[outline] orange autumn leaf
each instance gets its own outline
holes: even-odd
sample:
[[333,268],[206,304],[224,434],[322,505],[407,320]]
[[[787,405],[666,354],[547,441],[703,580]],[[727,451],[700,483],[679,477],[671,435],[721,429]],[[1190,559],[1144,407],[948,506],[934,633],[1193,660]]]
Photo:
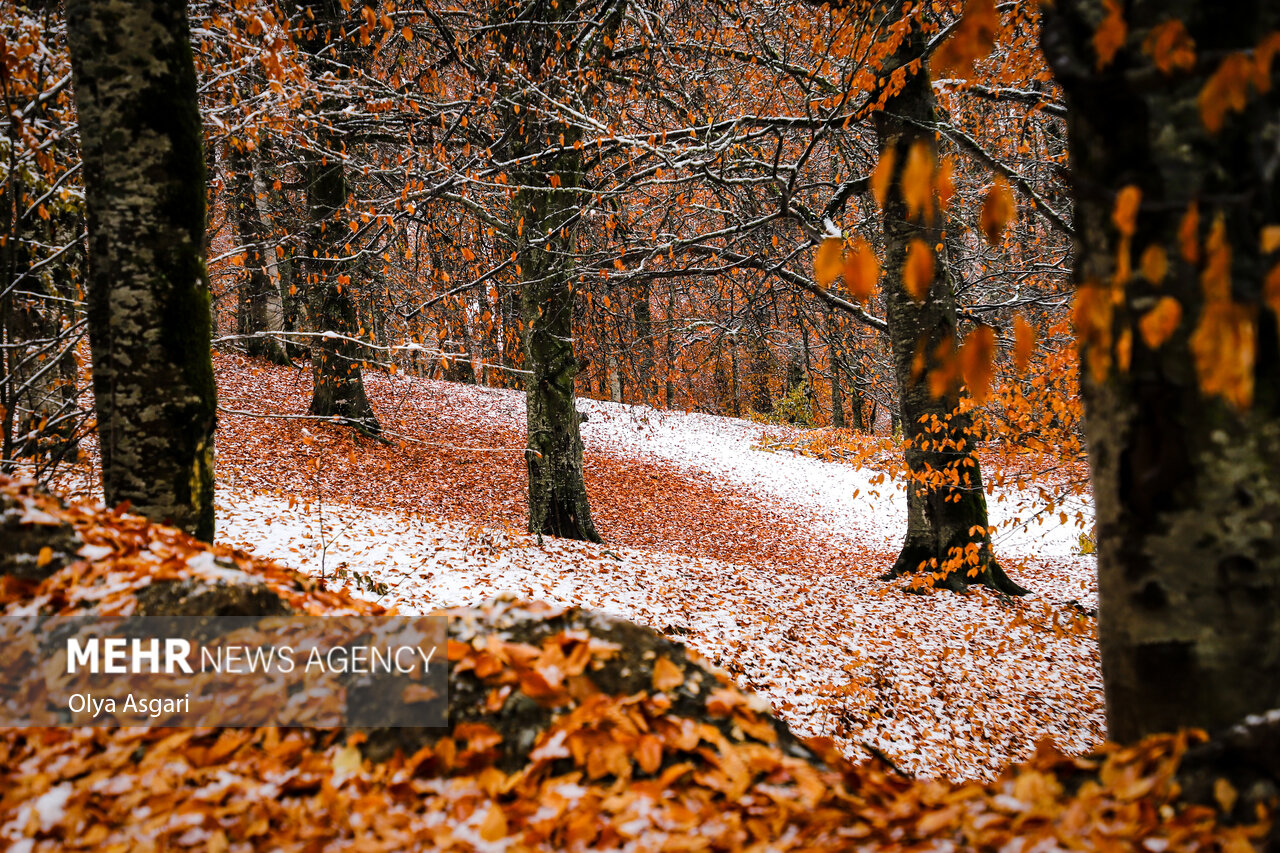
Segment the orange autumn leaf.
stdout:
[[917,141],[912,145],[902,172],[901,182],[902,196],[907,209],[908,219],[918,219],[932,215],[932,200],[934,164],[933,152],[925,141]]
[[814,267],[815,279],[820,286],[828,287],[834,283],[841,274],[842,266],[843,241],[836,237],[826,237],[821,243],[815,255]]
[[1093,43],[1097,60],[1097,69],[1101,70],[1112,62],[1115,55],[1124,44],[1127,33],[1127,26],[1118,0],[1103,0],[1107,13],[1093,37]]
[[1263,228],[1260,233],[1260,249],[1263,254],[1270,254],[1280,248],[1280,225],[1268,225]]
[[1136,229],[1136,219],[1142,196],[1141,188],[1131,184],[1124,187],[1117,193],[1112,214],[1112,222],[1123,237],[1132,237]]
[[1201,90],[1198,99],[1202,122],[1212,134],[1220,131],[1229,112],[1242,112],[1248,103],[1248,88],[1253,76],[1255,66],[1245,54],[1233,53],[1224,58]]
[[864,303],[871,299],[875,294],[880,272],[879,264],[874,251],[865,240],[859,237],[854,242],[853,247],[844,255],[843,276],[846,288],[851,298],[857,302]]
[[997,175],[993,184],[985,196],[980,213],[980,226],[988,243],[996,244],[1000,241],[1004,231],[1014,212],[1014,199],[1007,180],[1001,175]]
[[1188,206],[1180,222],[1178,235],[1180,254],[1184,261],[1190,264],[1198,263],[1200,255],[1199,232],[1199,218],[1198,205],[1192,201]]
[[1172,296],[1162,296],[1155,305],[1139,319],[1139,330],[1148,348],[1152,350],[1159,349],[1173,333],[1181,322],[1182,310],[1180,302]]
[[1145,249],[1142,255],[1140,263],[1143,276],[1151,283],[1157,285],[1162,282],[1168,271],[1168,264],[1167,255],[1163,247],[1157,244],[1152,244]]
[[485,841],[490,843],[499,841],[508,835],[508,822],[500,805],[494,803],[490,807],[479,829],[480,837]]
[[[940,398],[952,391],[960,371],[954,348],[953,342],[950,338],[946,338],[937,345],[933,352],[934,367],[930,371],[928,377],[931,397]],[[922,346],[924,342],[919,342],[917,346]],[[917,354],[922,356],[923,352]]]
[[1077,289],[1073,306],[1072,319],[1082,356],[1086,357],[1092,378],[1099,382],[1105,379],[1111,367],[1111,336],[1113,313],[1113,303],[1110,289],[1102,286],[1095,281],[1089,281]]
[[1231,248],[1227,236],[1225,220],[1221,213],[1215,219],[1206,242],[1206,253],[1205,264],[1201,274],[1201,285],[1207,302],[1224,301],[1231,299]]
[[1255,314],[1251,307],[1235,302],[1231,290],[1231,250],[1226,231],[1225,219],[1220,213],[1215,219],[1206,243],[1205,263],[1201,275],[1201,284],[1205,300],[1199,321],[1190,341],[1202,392],[1208,395],[1222,396],[1240,410],[1248,408],[1252,401],[1256,339]]
[[998,21],[994,0],[966,0],[960,21],[950,36],[935,50],[930,63],[948,76],[967,78],[973,74],[975,61],[989,55],[994,47]]
[[948,156],[943,158],[937,170],[935,180],[938,208],[944,212],[949,206],[950,201],[955,193],[954,175],[956,167],[956,163],[953,157]]
[[895,150],[891,148],[884,153],[873,170],[870,179],[870,189],[879,207],[883,208],[884,206],[893,172],[896,155]]
[[641,737],[635,751],[636,762],[643,772],[649,774],[655,773],[661,766],[663,750],[661,740],[656,736],[650,733]]
[[1123,373],[1128,371],[1131,363],[1133,335],[1131,329],[1125,328],[1119,336],[1116,343],[1115,362],[1118,369]]
[[414,37],[413,31],[410,27],[406,26],[402,28],[401,33],[402,37],[407,41],[413,41]]
[[1020,372],[1025,371],[1030,362],[1034,349],[1036,338],[1036,331],[1032,324],[1020,313],[1014,320],[1014,349],[1013,353],[1015,368]]
[[1256,332],[1253,312],[1245,306],[1229,300],[1213,300],[1206,304],[1199,323],[1191,338],[1191,347],[1196,363],[1201,390],[1204,394],[1222,396],[1239,410],[1247,409],[1252,402],[1255,358],[1256,354]]
[[1273,31],[1263,38],[1254,50],[1254,86],[1261,93],[1269,92],[1271,77],[1271,68],[1274,57],[1280,53],[1280,31]]
[[652,680],[654,689],[661,692],[665,692],[680,686],[684,681],[684,673],[680,668],[665,656],[657,658],[654,666]]
[[990,397],[992,379],[994,374],[995,335],[993,327],[980,324],[966,338],[959,351],[960,368],[971,395],[978,404],[984,404]]
[[1270,309],[1276,318],[1279,332],[1280,330],[1280,263],[1276,263],[1267,274],[1263,289],[1263,301]]
[[1179,69],[1186,70],[1192,68],[1195,63],[1195,46],[1182,21],[1177,19],[1172,19],[1154,27],[1143,42],[1143,51],[1151,56],[1156,67],[1164,74],[1170,74]]
[[914,302],[923,303],[928,294],[934,275],[934,257],[932,249],[923,239],[915,238],[908,244],[903,271],[903,286]]

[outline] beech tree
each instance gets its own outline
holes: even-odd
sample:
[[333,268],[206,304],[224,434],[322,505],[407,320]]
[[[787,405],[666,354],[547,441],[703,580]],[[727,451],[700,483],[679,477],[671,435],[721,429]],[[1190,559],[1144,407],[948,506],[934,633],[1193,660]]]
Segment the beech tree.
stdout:
[[1071,172],[1078,226],[1075,320],[1080,341],[1087,430],[1097,512],[1100,598],[1099,625],[1109,736],[1122,741],[1184,726],[1218,729],[1280,705],[1280,548],[1280,333],[1280,171],[1276,167],[1276,140],[1280,132],[1280,95],[1273,58],[1280,47],[1280,6],[1258,0],[1231,3],[1061,0],[1044,10],[1043,49],[1067,98]]
[[216,416],[215,387],[210,355],[209,293],[205,270],[205,171],[195,77],[185,3],[174,0],[66,0],[68,37],[81,142],[89,238],[88,315],[104,494],[109,506],[129,501],[135,512],[174,524],[209,541],[214,533],[213,435]]
[[576,106],[590,111],[590,91],[597,66],[606,67],[626,0],[607,0],[597,6],[562,0],[501,0],[495,8],[499,86],[505,135],[503,150],[518,190],[513,197],[510,218],[514,226],[526,357],[527,461],[529,484],[529,527],[535,533],[600,542],[591,517],[583,475],[582,444],[574,383],[582,367],[573,348],[574,257],[586,171],[579,127],[561,114]]
[[937,585],[957,590],[974,582],[1008,593],[1021,595],[1027,591],[1008,578],[992,554],[989,519],[971,419],[961,407],[961,377],[950,367],[958,351],[955,272],[948,260],[946,218],[934,187],[937,158],[933,128],[938,120],[928,71],[922,60],[927,46],[920,17],[907,18],[908,31],[882,73],[885,79],[906,71],[905,78],[874,115],[884,179],[882,213],[885,245],[883,287],[888,333],[892,348],[907,466],[907,528],[904,543],[891,572],[897,576],[925,571],[939,574]]
[[351,65],[357,60],[356,49],[344,25],[348,20],[346,6],[336,0],[299,3],[301,36],[300,45],[305,52],[313,75],[322,81],[309,106],[317,127],[313,148],[305,153],[300,172],[306,191],[307,226],[303,264],[307,276],[306,301],[312,329],[317,333],[310,348],[314,389],[309,414],[335,417],[375,436],[381,428],[365,391],[362,371],[365,354],[357,338],[360,331],[352,280],[356,268],[346,235],[346,212],[350,193],[342,142],[332,128],[333,114],[340,110],[341,101],[325,91],[325,79],[351,73]]

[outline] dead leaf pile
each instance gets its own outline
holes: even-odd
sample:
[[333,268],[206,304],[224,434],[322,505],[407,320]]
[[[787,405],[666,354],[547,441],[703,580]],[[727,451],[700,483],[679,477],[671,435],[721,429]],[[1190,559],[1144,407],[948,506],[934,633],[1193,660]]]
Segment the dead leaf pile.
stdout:
[[[1266,827],[1221,827],[1212,808],[1180,804],[1173,772],[1194,734],[1161,736],[1089,759],[1066,757],[1047,747],[993,782],[960,784],[908,778],[881,761],[853,766],[821,739],[802,746],[769,717],[757,700],[679,651],[644,657],[591,631],[554,629],[565,608],[509,601],[450,612],[449,663],[482,685],[487,697],[435,742],[376,763],[361,754],[363,735],[315,729],[9,728],[0,733],[0,836],[15,850],[592,850],[738,850],[765,845],[774,850],[1051,849],[1246,850]],[[157,576],[226,583],[231,572],[270,586],[293,607],[315,614],[374,607],[238,550],[203,545],[172,529],[89,507],[64,508],[26,483],[0,479],[0,490],[20,506],[27,525],[71,524],[84,542],[77,559],[41,581],[0,578],[2,607],[54,611],[91,604],[102,612],[123,610]],[[513,751],[481,706],[514,707],[522,703],[548,717],[533,743]],[[520,640],[504,625],[547,623],[539,641]],[[617,693],[601,690],[603,670],[621,661]]]

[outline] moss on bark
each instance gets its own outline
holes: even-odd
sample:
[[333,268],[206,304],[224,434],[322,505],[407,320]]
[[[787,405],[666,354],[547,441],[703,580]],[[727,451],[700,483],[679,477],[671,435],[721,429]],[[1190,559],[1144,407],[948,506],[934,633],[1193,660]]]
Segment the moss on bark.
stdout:
[[105,497],[109,505],[129,501],[134,510],[156,520],[167,520],[208,541],[213,537],[213,432],[217,415],[210,350],[210,300],[204,264],[205,176],[201,129],[185,4],[154,0],[71,0],[66,4],[76,103],[80,121],[89,234],[88,312]]
[[[1043,50],[1066,96],[1078,250],[1076,277],[1085,305],[1097,293],[1107,296],[1099,316],[1085,315],[1081,375],[1097,517],[1100,602],[1099,628],[1110,737],[1123,742],[1187,725],[1216,730],[1250,714],[1280,707],[1280,513],[1280,364],[1275,313],[1263,303],[1264,282],[1280,257],[1260,250],[1262,227],[1280,221],[1280,172],[1275,167],[1275,140],[1280,137],[1280,93],[1273,64],[1269,91],[1248,90],[1243,109],[1227,112],[1218,131],[1205,127],[1200,97],[1211,74],[1230,52],[1251,51],[1262,34],[1280,29],[1280,8],[1272,3],[1135,2],[1123,4],[1128,37],[1110,62],[1099,63],[1092,36],[1107,11],[1099,0],[1064,0],[1044,11]],[[1141,47],[1152,29],[1171,19],[1183,21],[1201,59],[1194,67],[1165,74]],[[1138,254],[1153,244],[1165,248],[1169,269],[1158,283],[1135,274],[1123,282],[1113,277],[1119,252]],[[1235,378],[1253,383],[1252,404],[1242,407],[1205,388],[1204,377],[1247,356],[1253,362]],[[1140,319],[1165,296],[1178,300],[1182,320],[1167,340],[1152,348],[1141,333]],[[1204,327],[1215,277],[1242,337],[1196,334]],[[1141,190],[1141,204],[1127,240],[1113,218],[1118,192],[1128,185]],[[1209,269],[1215,242],[1226,250],[1226,279]],[[1187,210],[1195,204],[1200,225],[1185,226]],[[1203,358],[1205,343],[1225,346]]]

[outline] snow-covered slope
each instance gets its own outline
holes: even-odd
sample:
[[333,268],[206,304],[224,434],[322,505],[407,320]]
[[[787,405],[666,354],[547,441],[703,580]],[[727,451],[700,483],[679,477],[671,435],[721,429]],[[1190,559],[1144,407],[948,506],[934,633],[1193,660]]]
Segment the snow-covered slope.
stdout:
[[[901,487],[872,484],[874,472],[839,463],[757,449],[764,429],[747,421],[583,400],[589,419],[583,429],[589,469],[632,459],[656,461],[679,488],[722,488],[759,505],[764,518],[793,520],[807,558],[786,563],[754,558],[746,547],[731,561],[697,553],[697,548],[598,546],[547,538],[541,545],[511,518],[506,528],[352,503],[342,490],[290,488],[270,495],[246,471],[224,470],[240,486],[219,492],[219,538],[317,574],[346,571],[388,588],[363,594],[415,610],[465,603],[504,593],[593,607],[651,625],[689,644],[767,698],[801,735],[832,735],[851,757],[865,755],[869,743],[912,772],[959,777],[990,774],[1049,735],[1064,749],[1085,750],[1103,738],[1100,677],[1093,624],[1073,602],[1091,606],[1096,598],[1093,560],[1073,553],[1079,531],[1071,524],[1006,530],[997,542],[1002,562],[1034,595],[1014,602],[989,593],[912,595],[877,577],[900,540],[905,523]],[[524,424],[522,394],[414,379],[373,377],[375,404],[429,409],[431,427],[460,444],[481,427],[508,436]],[[679,523],[679,513],[716,513],[716,507],[654,507],[672,487],[662,494],[635,494],[634,525]],[[992,497],[993,516],[1026,515],[1039,496],[1011,491]],[[402,470],[390,487],[449,489],[449,483],[409,484],[415,472]],[[737,522],[744,541],[757,534],[750,523]]]

